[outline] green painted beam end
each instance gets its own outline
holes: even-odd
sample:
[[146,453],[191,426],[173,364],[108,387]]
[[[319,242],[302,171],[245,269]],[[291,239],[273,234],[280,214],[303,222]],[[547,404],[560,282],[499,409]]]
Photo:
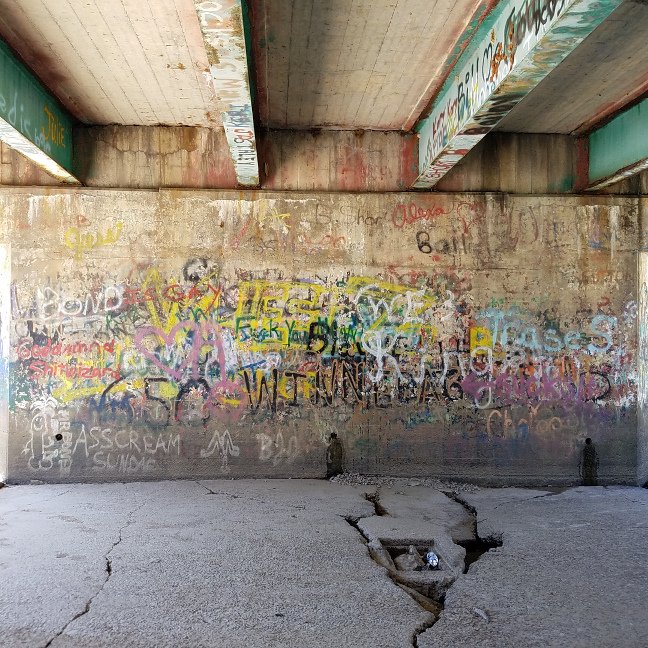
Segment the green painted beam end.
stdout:
[[55,168],[57,177],[65,178],[65,182],[79,182],[72,176],[73,162],[72,130],[74,125],[74,119],[46,89],[41,83],[16,57],[6,43],[0,42],[0,137],[5,143],[31,159],[49,173]]
[[591,187],[599,187],[611,184],[642,170],[642,162],[648,158],[648,98],[619,115],[597,130],[589,135],[589,179]]

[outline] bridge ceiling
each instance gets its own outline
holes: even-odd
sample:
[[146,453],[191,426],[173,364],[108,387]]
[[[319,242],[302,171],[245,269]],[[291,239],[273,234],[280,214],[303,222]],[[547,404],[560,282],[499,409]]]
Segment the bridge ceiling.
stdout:
[[[252,13],[252,33],[258,114],[262,126],[289,129],[331,128],[336,129],[411,130],[448,72],[448,62],[466,38],[477,17],[498,3],[491,0],[247,0]],[[0,34],[78,120],[91,124],[174,125],[220,125],[219,111],[210,79],[207,55],[193,0],[120,0],[115,2],[62,0],[0,0]],[[648,3],[643,0],[627,0],[496,127],[501,131],[567,134],[587,130],[648,90]]]
[[45,84],[77,118],[86,123],[132,125],[209,125],[212,114],[218,119],[211,82],[206,76],[209,66],[202,36],[192,0],[33,0],[27,2],[0,0],[0,34]]
[[255,59],[259,114],[262,125],[274,128],[307,129],[311,128],[408,130],[419,116],[440,82],[444,64],[477,10],[487,4],[475,0],[255,0],[250,3],[253,10]]
[[[441,85],[448,79],[447,88],[460,81],[458,74],[484,42],[488,45],[495,37],[493,25],[502,16],[521,15],[532,7],[541,18],[556,2],[533,3],[525,0],[0,0],[0,36],[76,119],[89,125],[183,126],[225,127],[227,136],[215,144],[232,157],[239,186],[256,186],[267,169],[257,161],[257,127],[288,130],[337,129],[411,132],[434,104],[459,105]],[[648,92],[648,0],[569,0],[570,10],[583,6],[607,6],[602,25],[593,20],[584,41],[570,47],[568,38],[553,44],[564,49],[565,59],[535,81],[529,94],[488,125],[488,129],[524,133],[586,134]],[[472,147],[461,145],[449,152],[461,159]],[[250,92],[248,70],[252,69],[255,92]],[[469,45],[458,67],[453,68],[465,46]]]
[[648,3],[644,0],[627,0],[577,48],[501,121],[496,130],[515,132],[551,133],[569,134],[587,131],[597,123],[616,112],[625,105],[648,91]]

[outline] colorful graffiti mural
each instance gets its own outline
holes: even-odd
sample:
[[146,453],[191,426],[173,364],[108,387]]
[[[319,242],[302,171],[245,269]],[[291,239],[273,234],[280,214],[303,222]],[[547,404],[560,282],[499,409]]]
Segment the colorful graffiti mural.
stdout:
[[[176,276],[165,278],[153,267],[125,283],[104,285],[91,292],[71,293],[62,287],[43,287],[27,302],[14,285],[13,304],[16,341],[12,350],[12,407],[29,412],[32,434],[22,451],[31,469],[69,474],[76,461],[95,470],[143,471],[155,466],[156,456],[180,453],[186,427],[214,428],[205,446],[193,448],[198,460],[218,455],[225,470],[239,454],[238,431],[272,419],[282,425],[287,418],[303,418],[304,411],[337,409],[337,422],[351,419],[357,411],[391,408],[410,430],[431,420],[430,410],[476,412],[488,437],[514,437],[547,420],[551,430],[563,428],[564,409],[578,416],[610,406],[617,408],[632,404],[635,393],[628,329],[636,318],[636,304],[628,302],[621,313],[593,311],[567,322],[549,311],[535,313],[500,301],[475,310],[469,297],[441,289],[426,278],[411,286],[369,277],[344,276],[335,281],[254,279],[233,282],[222,276],[215,261],[190,258]],[[274,440],[263,431],[258,438],[260,457],[277,458],[269,450],[276,444],[287,458],[296,454],[296,441]],[[515,406],[529,411],[517,420],[508,410]]]
[[[237,475],[323,476],[327,444],[332,432],[344,442],[350,471],[418,474],[432,467],[439,472],[538,470],[549,464],[559,474],[587,436],[594,436],[603,455],[614,452],[629,466],[636,414],[637,305],[631,292],[630,227],[620,206],[554,206],[550,199],[521,199],[514,203],[467,196],[450,196],[241,201],[200,195],[158,196],[127,194],[115,209],[108,196],[27,198],[15,214],[19,238],[7,300],[11,309],[7,344],[10,421],[10,472],[19,479],[105,479]],[[135,226],[126,216],[130,199],[149,210]],[[57,240],[44,244],[38,228],[44,222]],[[143,255],[142,236],[152,253]]]

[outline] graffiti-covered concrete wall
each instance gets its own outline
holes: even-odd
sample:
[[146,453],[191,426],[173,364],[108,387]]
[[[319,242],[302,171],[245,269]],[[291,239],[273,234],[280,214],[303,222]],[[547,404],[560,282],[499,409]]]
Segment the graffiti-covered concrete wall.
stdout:
[[[645,223],[640,231],[641,241],[638,268],[638,279],[637,283],[638,291],[638,323],[637,327],[638,337],[637,364],[638,372],[638,413],[637,476],[639,485],[648,485],[648,241],[646,237]],[[639,219],[641,224],[643,219]]]
[[637,203],[630,199],[397,194],[365,195],[166,191],[16,190],[0,191],[4,244],[11,246],[10,324],[6,348],[9,364],[9,479],[58,481],[225,476],[323,476],[327,437],[336,431],[345,446],[347,471],[370,473],[449,476],[498,482],[575,481],[583,439],[592,436],[599,452],[602,480],[634,481],[636,466],[636,289]]

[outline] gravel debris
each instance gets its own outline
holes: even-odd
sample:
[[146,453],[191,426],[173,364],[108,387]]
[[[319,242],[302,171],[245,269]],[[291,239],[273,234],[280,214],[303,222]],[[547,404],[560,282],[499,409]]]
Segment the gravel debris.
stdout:
[[374,475],[364,475],[357,473],[344,473],[330,479],[331,482],[348,485],[376,486],[389,487],[408,487],[423,486],[442,491],[449,491],[457,493],[462,492],[474,493],[480,490],[479,486],[474,484],[430,478],[405,478]]

